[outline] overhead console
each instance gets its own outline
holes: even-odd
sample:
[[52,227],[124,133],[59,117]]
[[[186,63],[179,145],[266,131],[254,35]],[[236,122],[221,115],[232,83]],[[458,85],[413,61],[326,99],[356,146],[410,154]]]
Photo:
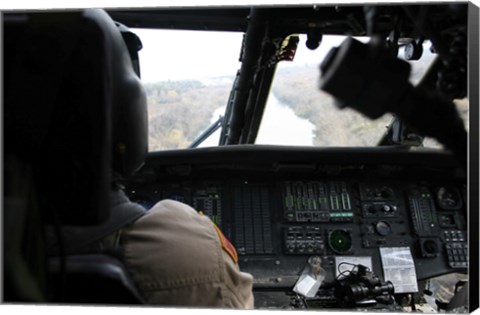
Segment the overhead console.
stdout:
[[[130,180],[126,191],[132,199],[150,207],[160,200],[167,198],[186,203],[209,216],[223,231],[236,247],[241,268],[255,276],[254,288],[258,305],[268,307],[270,303],[285,303],[262,297],[267,292],[291,291],[311,256],[321,258],[321,266],[326,272],[325,282],[336,280],[345,266],[363,264],[384,282],[396,277],[412,277],[416,281],[452,272],[466,272],[469,264],[468,251],[466,202],[467,190],[465,177],[448,155],[434,153],[427,155],[401,152],[383,154],[385,163],[370,163],[366,151],[351,151],[346,164],[345,152],[332,150],[322,156],[317,150],[302,150],[302,158],[291,159],[292,150],[284,148],[272,148],[282,154],[272,154],[272,149],[249,148],[254,151],[238,148],[235,155],[230,149],[225,151],[200,149],[187,152],[169,152],[152,156],[138,176]],[[412,267],[402,269],[401,260],[411,261]],[[383,152],[372,150],[371,154],[377,159],[382,157]],[[429,159],[430,163],[421,164],[424,159]],[[330,164],[335,159],[343,163]],[[252,152],[256,154],[256,159],[251,158]]]

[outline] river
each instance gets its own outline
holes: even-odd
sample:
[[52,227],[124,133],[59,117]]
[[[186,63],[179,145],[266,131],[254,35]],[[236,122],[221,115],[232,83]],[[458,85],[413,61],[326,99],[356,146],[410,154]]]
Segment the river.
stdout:
[[[256,144],[283,145],[309,146],[313,145],[313,142],[315,126],[306,119],[301,118],[296,115],[292,109],[284,105],[272,94],[270,94],[260,127],[258,135],[256,140]],[[199,146],[200,147],[217,146],[220,133],[220,128]],[[218,120],[219,116],[224,114],[226,107],[221,107],[214,111],[211,120],[212,123]]]

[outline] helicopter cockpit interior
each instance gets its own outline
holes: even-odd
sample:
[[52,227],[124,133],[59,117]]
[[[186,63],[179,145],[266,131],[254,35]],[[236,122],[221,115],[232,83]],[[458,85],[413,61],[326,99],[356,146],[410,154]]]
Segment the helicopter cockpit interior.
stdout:
[[[111,159],[122,175],[121,184],[128,198],[147,210],[161,200],[171,199],[185,203],[209,217],[237,249],[239,269],[252,275],[255,309],[384,311],[437,313],[444,312],[468,313],[478,308],[478,37],[479,8],[468,2],[437,3],[256,5],[135,8],[105,8],[100,16],[96,10],[8,11],[2,13],[3,76],[4,182],[3,224],[4,273],[9,275],[4,285],[3,303],[58,303],[143,304],[138,292],[121,274],[121,263],[107,268],[112,280],[101,285],[105,292],[121,282],[125,288],[99,300],[78,284],[71,294],[59,294],[69,280],[68,266],[98,263],[48,257],[48,238],[42,239],[45,225],[70,225],[92,228],[109,215],[107,201],[110,174],[107,170]],[[122,59],[114,41],[96,31],[99,26],[78,27],[79,15],[95,20],[104,14],[116,23],[125,41],[130,40],[129,53],[146,95],[147,115],[101,106],[107,102],[140,102],[131,73],[113,67],[109,60]],[[149,149],[126,156],[110,150],[110,136],[124,139],[131,146]],[[137,143],[138,135],[130,130],[148,133],[148,141]],[[106,57],[89,58],[99,48]]]

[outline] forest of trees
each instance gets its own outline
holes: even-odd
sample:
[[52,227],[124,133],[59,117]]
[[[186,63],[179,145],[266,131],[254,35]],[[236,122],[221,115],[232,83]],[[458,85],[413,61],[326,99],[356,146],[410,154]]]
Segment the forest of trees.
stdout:
[[147,93],[149,122],[149,151],[156,151],[170,149],[174,149],[185,148],[204,130],[210,125],[213,112],[218,108],[226,105],[231,87],[231,83],[222,83],[214,85],[205,85],[198,81],[166,81],[162,82],[145,84],[145,88]]
[[[298,117],[306,119],[315,126],[313,142],[315,146],[375,146],[386,131],[387,126],[391,122],[392,116],[388,114],[376,120],[371,120],[351,109],[338,109],[334,104],[334,99],[318,89],[319,72],[317,66],[281,68],[277,70],[271,92],[282,104],[291,108]],[[149,124],[150,131],[149,138],[149,151],[185,148],[204,130],[210,125],[215,110],[226,105],[233,82],[229,80],[219,80],[214,83],[205,84],[198,81],[170,81],[145,84],[148,100]],[[459,111],[468,125],[468,100],[456,102]],[[417,76],[425,70],[416,68],[413,72],[413,80],[418,80]],[[428,141],[428,146],[439,146],[433,141]]]
[[[185,148],[204,130],[210,125],[213,113],[216,109],[226,105],[233,82],[205,85],[198,81],[166,81],[164,82],[145,84],[148,100],[149,124],[149,151]],[[326,94],[319,91],[317,86],[318,70],[314,67],[299,67],[277,72],[272,88],[272,92],[282,104],[291,108],[297,116],[308,120],[315,126],[314,145],[323,146],[374,145],[380,137],[379,131],[384,131],[389,119],[374,121],[364,119],[360,114],[348,109],[340,111],[333,105],[333,99]]]
[[297,116],[309,120],[316,128],[314,132],[314,140],[313,142],[315,146],[369,146],[376,145],[382,134],[386,131],[386,127],[391,120],[391,116],[387,115],[377,120],[371,120],[367,119],[362,115],[348,108],[340,110],[335,106],[333,97],[324,92],[320,91],[318,87],[319,81],[319,71],[317,67],[297,67],[279,70],[277,73],[272,89],[273,94],[284,104],[292,108]]

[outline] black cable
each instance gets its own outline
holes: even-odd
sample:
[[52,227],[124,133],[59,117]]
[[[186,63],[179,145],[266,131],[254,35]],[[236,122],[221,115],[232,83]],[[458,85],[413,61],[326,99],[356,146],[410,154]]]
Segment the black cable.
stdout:
[[358,265],[347,262],[341,262],[337,267],[338,272],[340,272],[340,266],[346,264],[346,265],[350,265],[354,267],[353,269],[352,267],[352,272],[354,268],[357,267],[358,267]]
[[[346,262],[341,262],[337,267],[337,268],[339,275],[334,279],[339,280],[341,276],[345,275],[347,272],[349,276],[355,269],[356,268],[358,268],[358,265]],[[348,270],[340,271],[340,266],[345,264],[345,265],[352,265],[354,267],[350,270]]]
[[341,262],[337,267],[337,269],[340,274],[341,270],[340,272],[340,266],[345,264],[346,265],[350,265],[354,267],[350,270],[348,271],[353,271],[356,266],[358,269],[358,265],[346,262]]
[[342,272],[336,277],[336,280],[339,280],[341,276],[343,276],[348,273],[348,275],[344,277],[346,277],[350,275],[352,272],[351,270],[346,270]]
[[414,294],[412,294],[414,293],[410,294],[411,298],[411,309],[412,313],[414,311],[416,311],[415,303]]

